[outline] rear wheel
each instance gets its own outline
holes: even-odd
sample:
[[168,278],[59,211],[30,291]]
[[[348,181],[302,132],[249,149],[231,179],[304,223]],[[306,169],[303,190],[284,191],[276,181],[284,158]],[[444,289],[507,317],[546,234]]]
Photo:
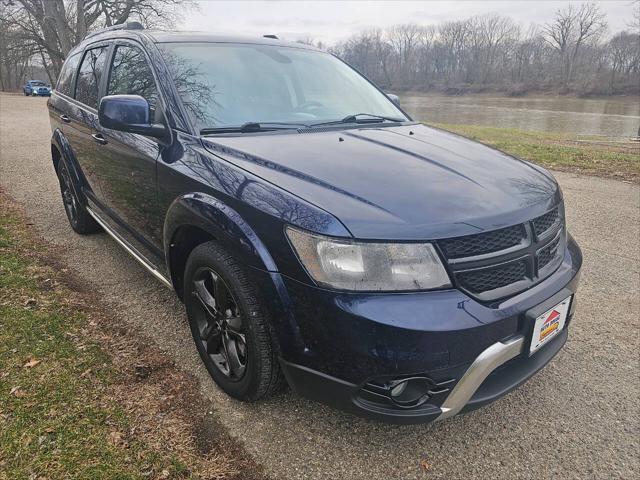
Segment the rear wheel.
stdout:
[[69,171],[64,161],[60,161],[58,168],[58,175],[64,208],[68,219],[71,226],[74,231],[80,234],[88,234],[97,232],[102,229],[99,225],[88,212],[83,204],[79,200],[72,183]]
[[214,242],[207,242],[195,248],[188,259],[185,271],[185,288],[184,299],[191,330],[199,354],[213,380],[229,395],[242,400],[252,401],[267,396],[276,390],[282,383],[273,330],[268,320],[267,313],[255,287],[249,280],[244,268],[227,252]]

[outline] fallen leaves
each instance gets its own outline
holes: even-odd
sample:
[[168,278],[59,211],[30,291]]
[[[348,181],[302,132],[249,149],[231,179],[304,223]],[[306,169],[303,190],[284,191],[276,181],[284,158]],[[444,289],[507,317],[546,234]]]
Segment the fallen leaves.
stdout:
[[38,360],[34,358],[30,358],[23,366],[25,368],[32,368],[41,363],[41,360]]
[[420,465],[422,469],[426,472],[427,471],[431,468],[431,464],[425,459],[421,459],[423,460],[420,460]]
[[26,396],[26,394],[21,388],[21,386],[14,386],[10,391],[10,395],[12,395],[16,397],[17,398],[21,398],[25,396]]

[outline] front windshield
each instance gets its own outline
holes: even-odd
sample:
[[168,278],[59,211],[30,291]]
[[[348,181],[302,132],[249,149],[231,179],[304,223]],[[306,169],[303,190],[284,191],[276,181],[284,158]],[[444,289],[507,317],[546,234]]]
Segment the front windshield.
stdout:
[[32,81],[31,84],[33,86],[44,86],[45,84],[44,82],[40,81]]
[[177,89],[197,129],[241,126],[248,122],[309,124],[343,119],[347,116],[362,113],[408,120],[394,104],[354,70],[330,54],[300,48],[250,44],[208,43],[164,43],[159,45],[172,72]]

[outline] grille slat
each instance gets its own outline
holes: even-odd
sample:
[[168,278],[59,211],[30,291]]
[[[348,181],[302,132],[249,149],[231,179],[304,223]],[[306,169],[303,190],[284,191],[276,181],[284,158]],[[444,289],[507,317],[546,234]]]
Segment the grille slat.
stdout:
[[538,252],[538,268],[541,269],[550,263],[558,254],[557,249],[560,242],[560,236],[553,241]]
[[506,286],[526,278],[526,265],[524,261],[519,261],[507,265],[480,270],[463,272],[457,274],[457,278],[461,285],[473,293],[480,293]]
[[441,239],[438,243],[448,259],[453,259],[474,256],[495,252],[519,245],[525,237],[525,231],[522,224],[513,226],[489,232],[442,240]]
[[532,222],[535,234],[539,237],[546,232],[559,224],[560,217],[557,207],[549,212],[539,217],[535,218]]

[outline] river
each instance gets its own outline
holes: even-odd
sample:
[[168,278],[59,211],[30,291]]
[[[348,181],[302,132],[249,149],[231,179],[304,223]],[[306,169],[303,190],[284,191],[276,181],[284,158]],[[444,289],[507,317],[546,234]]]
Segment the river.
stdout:
[[579,98],[563,96],[531,96],[515,98],[485,95],[471,95],[451,96],[434,94],[406,93],[400,95],[401,105],[415,120],[425,122],[481,125],[535,131],[544,131],[580,135],[602,135],[616,137],[631,137],[637,135],[640,124],[640,97]]

